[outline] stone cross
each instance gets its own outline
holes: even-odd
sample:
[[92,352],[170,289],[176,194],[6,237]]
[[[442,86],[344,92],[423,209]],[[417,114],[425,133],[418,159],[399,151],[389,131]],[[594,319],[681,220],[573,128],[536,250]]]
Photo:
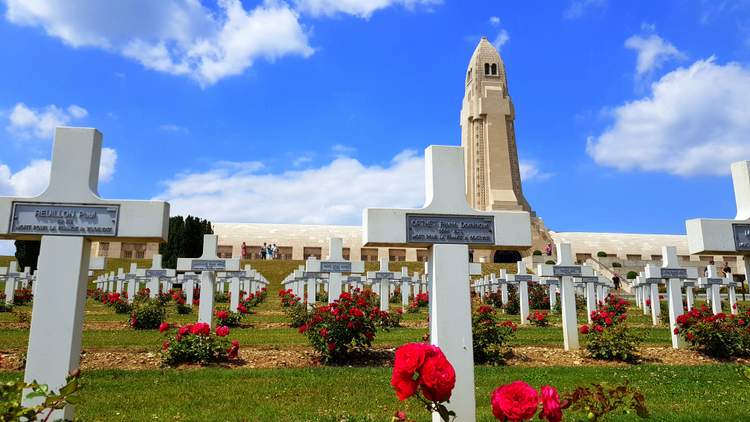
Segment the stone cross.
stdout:
[[556,245],[557,251],[557,261],[556,265],[539,264],[537,274],[542,277],[551,277],[559,279],[562,321],[564,341],[564,347],[566,351],[579,349],[579,344],[576,309],[574,285],[573,284],[573,277],[586,277],[594,275],[593,270],[590,266],[574,264],[571,246],[569,243],[559,243]]
[[[49,386],[50,390],[57,391],[65,384],[67,375],[80,366],[81,339],[91,245],[91,239],[110,241],[160,242],[167,240],[169,204],[159,201],[130,201],[102,199],[98,194],[98,186],[102,139],[101,133],[92,128],[56,128],[49,184],[45,192],[35,198],[0,197],[0,239],[14,239],[41,240],[36,293],[33,307],[24,380],[28,382],[35,381]],[[50,419],[73,419],[73,407],[69,406],[52,414]],[[28,405],[40,403],[40,398],[23,400]]]
[[177,263],[177,271],[185,271],[200,272],[200,288],[199,322],[203,322],[212,327],[214,302],[214,296],[215,272],[220,271],[238,271],[240,267],[240,258],[220,259],[217,254],[218,235],[204,235],[203,242],[203,251],[201,257],[197,258],[178,258]]
[[[523,211],[480,212],[471,208],[466,199],[464,150],[460,147],[430,146],[425,151],[426,193],[426,205],[420,209],[365,209],[363,217],[363,243],[367,246],[407,246],[428,249],[429,258],[430,330],[430,342],[440,347],[454,367],[458,376],[448,408],[456,412],[464,421],[476,420],[470,293],[468,280],[470,276],[469,249],[492,249],[503,246],[525,249],[531,245],[530,214]],[[433,421],[440,421],[439,415],[433,414]]]
[[360,261],[348,261],[343,258],[343,238],[331,237],[329,240],[329,255],[326,260],[318,261],[307,261],[311,266],[306,268],[306,271],[328,274],[328,304],[332,303],[338,299],[342,292],[342,287],[343,273],[360,273],[364,271],[364,263]]
[[130,270],[127,274],[125,274],[127,296],[127,303],[132,304],[136,295],[138,291],[139,283],[137,271],[137,263],[131,263]]
[[746,280],[750,281],[750,161],[741,161],[731,164],[731,170],[737,213],[734,220],[714,219],[692,219],[686,221],[689,252],[694,254],[739,255],[743,256]]
[[402,265],[401,272],[401,287],[400,289],[401,291],[402,307],[404,311],[407,308],[409,299],[409,291],[411,279],[408,272],[408,267]]
[[706,289],[706,296],[710,298],[710,302],[713,314],[715,315],[722,312],[722,302],[720,290],[723,284],[728,284],[728,280],[724,277],[719,276],[717,269],[715,265],[707,265],[707,276],[698,278],[698,287]]
[[5,295],[5,304],[12,304],[14,299],[16,280],[20,275],[17,268],[17,262],[12,260],[9,264],[4,275],[5,281],[5,287],[4,291]]
[[397,277],[396,273],[389,271],[389,263],[387,258],[380,258],[380,269],[376,272],[367,272],[367,278],[375,283],[378,294],[380,298],[380,310],[385,311],[389,311],[390,291],[390,282],[401,277]]
[[200,276],[193,272],[187,272],[178,276],[178,277],[182,277],[182,283],[184,292],[185,290],[186,302],[187,306],[192,308],[193,306],[194,289],[196,284],[200,282]]
[[[668,301],[670,328],[669,326],[673,349],[677,349],[684,346],[682,339],[674,331],[677,326],[676,320],[683,312],[681,284],[683,280],[690,279],[697,279],[697,269],[693,267],[684,267],[680,266],[675,246],[664,246],[662,249],[662,259],[663,263],[662,267],[657,267],[651,264],[647,265],[645,271],[646,279],[659,278],[666,281]],[[651,301],[652,307],[660,307],[658,300],[658,287],[651,285]]]
[[149,290],[149,296],[153,299],[157,298],[161,290],[161,281],[164,280],[174,279],[176,271],[173,269],[164,269],[162,265],[162,255],[158,254],[155,254],[152,259],[152,266],[148,269],[142,269],[138,270],[138,276],[147,280],[146,286]]
[[126,274],[124,268],[120,267],[117,272],[116,287],[115,291],[118,293],[123,293],[126,278]]
[[544,285],[548,286],[548,294],[549,296],[550,310],[553,311],[557,303],[557,291],[559,287],[559,280],[552,278],[542,278],[540,281],[540,285]]
[[598,284],[603,284],[605,281],[604,277],[598,276],[595,271],[593,276],[583,276],[574,278],[574,282],[577,282],[583,284],[585,293],[587,308],[587,319],[589,324],[593,323],[592,314],[597,308],[597,301],[596,290]]
[[307,287],[306,292],[307,309],[312,309],[317,300],[316,294],[317,292],[318,281],[322,276],[320,272],[309,271],[308,269],[319,268],[319,261],[314,256],[310,256],[305,263],[303,277],[306,282]]
[[528,283],[531,282],[537,282],[540,280],[536,275],[528,275],[524,261],[517,261],[517,273],[508,275],[508,281],[514,283],[518,283],[519,304],[520,310],[521,324],[528,324],[529,308]]

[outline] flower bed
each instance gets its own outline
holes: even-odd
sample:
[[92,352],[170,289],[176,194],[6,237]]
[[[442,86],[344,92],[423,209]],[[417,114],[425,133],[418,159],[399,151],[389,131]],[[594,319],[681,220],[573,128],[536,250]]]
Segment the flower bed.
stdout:
[[473,345],[474,357],[475,363],[488,363],[499,364],[504,363],[511,351],[507,344],[514,336],[517,329],[516,325],[510,321],[499,322],[495,309],[490,306],[480,306],[472,317]]
[[27,288],[21,289],[16,289],[14,293],[13,304],[17,306],[21,306],[29,304],[33,301],[33,294],[31,290]]
[[199,323],[183,325],[173,332],[168,324],[161,324],[160,331],[167,334],[167,340],[163,343],[161,355],[163,364],[168,366],[184,363],[193,363],[206,364],[229,361],[237,358],[239,354],[239,342],[235,340],[229,341],[227,337],[230,331],[227,326],[218,326],[215,333],[211,333],[210,326],[206,323]]
[[627,362],[634,362],[638,361],[640,357],[637,350],[640,339],[633,334],[625,323],[627,316],[626,312],[618,315],[614,311],[596,310],[591,313],[592,322],[591,325],[581,325],[580,332],[585,335],[587,339],[586,348],[592,358],[606,360],[615,360]]
[[217,310],[215,314],[218,326],[237,327],[239,326],[242,320],[243,314],[238,312],[231,312],[223,310]]
[[131,314],[130,323],[131,327],[138,330],[147,329],[157,329],[166,320],[166,309],[159,301],[149,300],[138,303],[134,306]]
[[533,325],[540,327],[545,327],[549,326],[548,313],[549,312],[536,310],[526,318]]

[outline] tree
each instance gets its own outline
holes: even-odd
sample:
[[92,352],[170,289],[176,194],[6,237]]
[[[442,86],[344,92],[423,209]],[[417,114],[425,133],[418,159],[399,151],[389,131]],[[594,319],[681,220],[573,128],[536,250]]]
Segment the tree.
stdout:
[[210,221],[191,216],[184,218],[181,216],[170,217],[168,242],[160,244],[159,251],[163,258],[163,266],[166,268],[176,268],[177,258],[182,257],[192,258],[201,256],[202,252],[203,238],[203,234],[213,234],[212,226]]
[[18,262],[18,266],[21,270],[26,267],[31,267],[31,269],[35,271],[37,269],[38,259],[40,251],[40,241],[26,240],[16,240],[15,243],[16,250],[15,257]]

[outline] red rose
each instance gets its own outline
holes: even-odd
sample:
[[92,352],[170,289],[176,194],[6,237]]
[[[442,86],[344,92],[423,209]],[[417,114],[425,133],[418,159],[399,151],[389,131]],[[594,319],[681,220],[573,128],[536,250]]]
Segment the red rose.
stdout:
[[676,336],[679,332],[679,329],[678,328],[674,328],[673,332]]
[[686,335],[686,339],[689,341],[692,341],[694,339],[694,335],[690,332],[689,331]]
[[536,413],[539,402],[538,394],[536,390],[526,383],[522,381],[516,381],[498,388],[491,394],[491,400],[493,415],[499,420],[519,421],[532,419]]
[[589,332],[589,326],[587,325],[582,325],[579,329],[580,333],[583,334],[588,334]]
[[169,348],[170,344],[170,342],[169,341],[165,341],[163,344],[163,350],[165,351]]
[[224,337],[228,335],[230,331],[228,326],[221,326],[216,328],[216,335],[220,337]]
[[239,342],[236,340],[232,340],[231,345],[229,349],[227,349],[227,354],[229,359],[235,359],[238,357],[239,347]]
[[209,335],[211,330],[209,324],[201,322],[194,324],[191,329],[191,333],[197,335]]
[[606,319],[605,317],[605,324],[608,326],[612,325],[613,322],[611,318],[607,317]]
[[328,330],[325,328],[321,328],[323,329],[319,330],[319,334],[323,337],[327,337],[328,335]]
[[169,324],[165,322],[164,322],[160,324],[159,328],[159,332],[162,333],[167,330],[169,329]]
[[328,343],[327,346],[329,353],[331,353],[336,349],[336,345],[333,343]]
[[424,397],[429,400],[439,402],[443,402],[449,400],[456,381],[456,375],[453,367],[442,352],[438,349],[435,354],[428,356],[424,364],[420,370],[420,375],[419,382],[421,386]]
[[398,348],[395,353],[394,368],[394,372],[400,372],[408,374],[411,378],[417,370],[423,365],[430,346],[424,343],[409,343]]
[[562,420],[562,414],[558,392],[553,386],[543,386],[541,390],[542,412],[539,418],[543,418],[550,422],[558,422]]
[[407,414],[403,411],[399,410],[394,414],[394,418],[398,421],[407,421]]
[[394,389],[398,398],[402,401],[412,396],[416,391],[418,387],[419,383],[407,374],[407,373],[394,370],[392,374],[391,385]]
[[229,316],[227,311],[217,311],[216,314],[216,318],[221,320],[225,319]]

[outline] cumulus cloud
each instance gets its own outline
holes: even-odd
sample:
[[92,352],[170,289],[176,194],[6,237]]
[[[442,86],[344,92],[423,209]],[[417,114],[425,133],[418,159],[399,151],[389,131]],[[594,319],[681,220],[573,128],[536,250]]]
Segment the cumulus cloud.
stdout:
[[493,26],[498,26],[500,23],[501,22],[499,17],[495,16],[491,16],[489,19],[490,24]]
[[163,124],[159,126],[159,130],[166,133],[177,134],[185,134],[189,133],[189,131],[186,127],[174,124],[168,123],[170,124]]
[[502,29],[498,34],[493,42],[493,44],[498,50],[511,39],[510,38],[508,31],[504,29]]
[[573,0],[569,5],[563,12],[563,18],[571,20],[581,18],[592,10],[602,8],[607,5],[607,0]]
[[543,171],[538,162],[531,160],[520,160],[519,164],[519,168],[521,179],[526,182],[537,180],[543,180],[548,179],[553,174],[548,172]]
[[661,171],[676,175],[687,176],[699,174],[728,175],[730,162],[750,158],[750,69],[737,63],[719,64],[712,58],[697,61],[689,67],[676,69],[652,84],[650,96],[620,105],[611,111],[612,125],[599,135],[588,139],[587,152],[598,164],[624,170]]
[[628,38],[625,42],[625,47],[636,51],[637,56],[636,73],[641,76],[659,68],[666,62],[671,59],[686,59],[685,54],[680,51],[672,44],[655,34],[645,36],[635,35]]
[[85,118],[88,114],[87,110],[77,105],[71,105],[66,108],[59,107],[55,105],[48,105],[39,109],[33,109],[20,102],[18,102],[9,113],[7,130],[18,137],[25,138],[52,139],[55,128],[59,126],[64,126],[75,120],[79,120]]
[[41,27],[50,35],[73,47],[97,47],[118,53],[137,61],[147,68],[176,75],[187,75],[204,86],[213,84],[223,78],[240,74],[260,58],[271,60],[288,55],[310,56],[314,51],[308,42],[308,36],[298,19],[298,14],[285,3],[277,0],[267,0],[250,10],[245,9],[240,0],[218,0],[217,10],[210,10],[198,0],[159,0],[107,1],[73,0],[62,2],[55,0],[7,0],[6,19],[14,24]]
[[326,224],[361,224],[362,209],[368,207],[420,207],[424,201],[424,159],[413,151],[404,151],[397,155],[385,166],[364,164],[354,158],[340,157],[323,166],[274,174],[257,171],[245,171],[218,163],[215,167],[203,172],[186,172],[164,182],[165,189],[157,198],[170,202],[173,213],[200,215],[219,222],[252,222]]
[[376,11],[395,5],[400,5],[409,9],[413,9],[417,6],[429,7],[441,4],[443,0],[295,0],[298,9],[305,13],[308,13],[314,16],[332,16],[340,13],[352,15],[367,19]]
[[[28,197],[32,197],[37,196],[45,190],[49,182],[51,167],[51,162],[48,160],[33,160],[25,167],[14,173],[6,164],[0,164],[0,195]],[[109,148],[103,148],[100,163],[100,182],[107,182],[111,180],[114,174],[117,160],[117,154],[116,150]]]

